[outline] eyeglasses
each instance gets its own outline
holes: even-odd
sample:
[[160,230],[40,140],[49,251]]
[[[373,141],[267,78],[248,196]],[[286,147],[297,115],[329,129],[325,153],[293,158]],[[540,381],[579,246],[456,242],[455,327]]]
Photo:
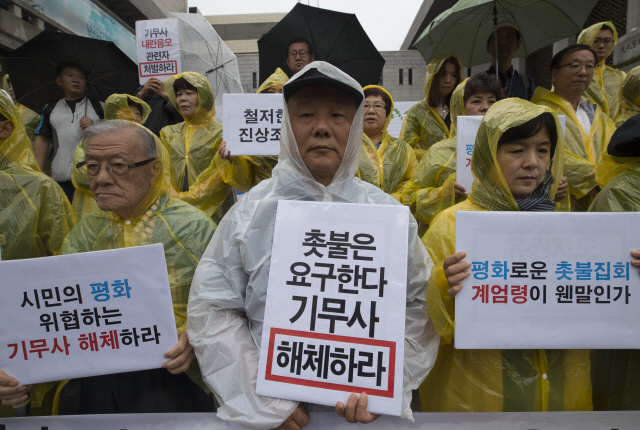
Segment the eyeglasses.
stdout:
[[97,176],[101,168],[104,167],[109,174],[117,176],[123,176],[129,173],[130,169],[143,166],[157,159],[155,157],[146,160],[131,164],[117,163],[110,163],[100,164],[93,162],[88,162],[84,161],[76,164],[76,167],[81,173],[86,174],[90,177]]
[[373,107],[374,111],[382,111],[386,108],[384,104],[380,103],[370,104],[366,104],[365,102],[364,107],[364,111],[366,112]]
[[308,50],[302,50],[300,51],[290,51],[288,54],[289,58],[294,59],[299,55],[301,59],[305,59],[309,57],[310,53]]
[[601,44],[607,45],[611,45],[613,43],[613,39],[612,38],[600,39],[598,38],[593,40],[593,46],[598,46]]
[[580,70],[584,67],[585,67],[586,71],[589,72],[595,71],[593,70],[599,66],[593,64],[571,63],[566,63],[568,64],[561,65],[556,68],[558,69],[569,66],[567,67],[573,72],[577,72]]

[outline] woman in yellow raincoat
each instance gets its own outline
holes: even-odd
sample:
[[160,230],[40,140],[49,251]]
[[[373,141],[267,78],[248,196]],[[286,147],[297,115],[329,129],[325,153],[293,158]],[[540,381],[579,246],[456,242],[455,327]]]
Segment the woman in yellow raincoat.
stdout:
[[38,126],[40,121],[40,115],[27,107],[17,102],[10,79],[9,75],[5,75],[3,79],[3,88],[10,95],[18,110],[23,121],[25,130],[32,145],[32,147],[35,140],[34,132]]
[[462,66],[459,60],[454,55],[445,55],[437,57],[431,61],[427,67],[427,72],[424,87],[424,99],[410,108],[406,115],[400,135],[400,139],[408,143],[416,151],[416,155],[419,161],[426,151],[434,144],[450,136],[450,105],[451,95],[456,86],[462,81],[461,74]]
[[184,122],[164,127],[160,133],[160,137],[170,156],[173,187],[179,192],[176,197],[202,210],[215,221],[219,221],[225,213],[234,203],[231,186],[224,181],[215,161],[219,144],[222,140],[222,125],[214,119],[215,113],[214,96],[209,82],[204,75],[194,72],[184,72],[165,80],[165,88],[171,102],[184,118]]
[[[592,410],[589,350],[456,350],[452,342],[455,335],[454,295],[463,287],[458,283],[469,275],[470,262],[461,260],[467,255],[463,252],[455,253],[455,217],[457,211],[552,211],[556,209],[557,192],[563,169],[563,150],[564,140],[558,118],[553,110],[516,98],[509,98],[496,103],[486,114],[479,128],[471,164],[474,182],[467,200],[441,212],[434,220],[422,240],[434,262],[427,289],[427,303],[430,316],[442,339],[436,364],[420,388],[421,407],[423,411],[446,412],[560,411]],[[534,178],[533,181],[519,179],[523,173]]]
[[[225,182],[241,192],[246,192],[263,180],[271,178],[271,171],[278,161],[278,155],[268,156],[232,156],[226,149],[226,142],[223,141],[220,145],[218,151],[219,157],[215,158],[216,165]],[[275,72],[261,84],[257,91],[257,94],[281,94],[283,85],[288,81],[288,76],[278,67]]]
[[618,95],[621,84],[625,77],[625,73],[621,70],[612,68],[606,64],[606,60],[612,53],[618,41],[618,34],[613,23],[609,21],[595,24],[587,28],[581,32],[576,43],[590,46],[598,55],[598,66],[594,73],[593,79],[589,87],[584,94],[585,98],[589,99],[600,106],[607,115],[612,119],[615,117],[618,109]]
[[[565,169],[564,173],[568,178],[572,211],[586,211],[591,203],[592,197],[598,190],[595,178],[596,165],[600,160],[613,133],[615,126],[610,118],[598,105],[594,110],[589,131],[585,130],[572,104],[557,93],[567,80],[582,72],[583,68],[576,72],[572,71],[567,62],[575,53],[592,52],[588,47],[581,45],[571,45],[555,55],[551,64],[551,72],[554,92],[538,86],[530,102],[551,108],[559,115],[566,115],[565,134],[566,143],[564,157]],[[580,89],[573,84],[569,84],[572,90],[578,92],[578,99],[582,93]],[[585,72],[584,79],[588,81],[588,74],[593,72]]]
[[363,87],[365,97],[364,110],[364,130],[362,147],[357,175],[362,180],[372,184],[399,200],[401,188],[409,181],[417,165],[416,157],[412,148],[403,140],[390,136],[387,130],[393,111],[393,100],[391,96],[384,88],[374,85]]
[[412,178],[403,190],[402,197],[402,203],[410,207],[411,211],[419,222],[425,225],[430,224],[435,216],[443,210],[466,198],[467,190],[456,182],[457,148],[457,117],[461,115],[485,115],[490,106],[502,98],[502,88],[494,76],[483,72],[472,76],[457,86],[452,95],[451,104],[451,113],[452,121],[451,125],[452,137],[437,143],[432,146],[420,162]]
[[[137,123],[142,125],[151,112],[149,105],[136,97],[125,94],[113,94],[106,99],[104,106],[104,120],[110,120],[121,119]],[[87,176],[78,169],[73,168],[71,180],[75,188],[72,206],[79,220],[85,216],[98,208],[90,188]],[[80,141],[74,154],[74,167],[85,160],[84,146],[82,141]]]
[[616,127],[620,127],[623,124],[630,118],[640,113],[640,66],[637,66],[628,73],[621,85],[619,93],[619,104],[618,111],[614,119]]
[[[18,108],[13,103],[4,93],[0,92],[0,244],[1,260],[9,260],[42,257],[59,254],[65,237],[77,222],[73,210],[64,193],[54,180],[40,172]],[[31,408],[34,415],[48,414],[51,410],[52,398],[45,400],[45,395],[53,384],[38,384],[31,392]],[[0,405],[0,417],[14,417],[12,407]]]

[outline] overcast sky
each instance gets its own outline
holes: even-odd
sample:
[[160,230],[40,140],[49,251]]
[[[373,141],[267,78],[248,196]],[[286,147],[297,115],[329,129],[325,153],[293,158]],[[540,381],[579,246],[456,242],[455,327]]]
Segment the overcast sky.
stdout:
[[[404,40],[423,0],[310,0],[302,3],[327,9],[348,13],[355,13],[359,21],[378,50],[383,51],[398,50]],[[197,6],[204,15],[222,15],[252,13],[287,13],[299,2],[295,0],[188,0],[189,6]]]

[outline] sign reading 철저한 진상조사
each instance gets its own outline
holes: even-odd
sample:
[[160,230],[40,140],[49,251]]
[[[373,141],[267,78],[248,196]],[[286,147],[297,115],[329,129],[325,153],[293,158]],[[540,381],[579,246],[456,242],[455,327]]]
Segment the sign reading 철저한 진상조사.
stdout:
[[278,203],[261,346],[257,394],[334,406],[339,400],[345,403],[351,393],[368,393],[368,411],[400,416],[402,399],[407,276],[409,210],[403,206],[287,201],[282,200]]

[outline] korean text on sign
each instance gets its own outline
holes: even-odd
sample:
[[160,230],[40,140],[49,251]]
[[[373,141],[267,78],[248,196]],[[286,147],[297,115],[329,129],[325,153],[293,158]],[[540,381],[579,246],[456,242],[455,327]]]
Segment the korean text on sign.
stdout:
[[[400,415],[402,389],[402,372],[406,294],[406,277],[408,214],[405,207],[328,203],[280,201],[278,205],[260,360],[258,394],[335,406],[337,401],[345,401],[352,392],[369,394],[369,411]],[[397,224],[380,221],[389,219],[405,220]]]
[[640,235],[635,227],[640,218],[638,213],[613,214],[579,213],[457,212],[456,217],[456,249],[467,251],[467,259],[471,264],[470,277],[463,281],[463,290],[456,298],[456,348],[508,349],[550,348],[573,349],[604,348],[640,348],[640,336],[636,330],[640,308],[640,274],[630,264],[630,251],[640,246]]
[[157,78],[163,80],[171,76],[181,72],[181,66],[179,45],[178,22],[176,18],[164,19],[136,21],[136,37],[140,84],[144,84],[149,78]]
[[224,110],[224,123],[223,136],[231,155],[275,155],[279,153],[281,130],[283,115],[283,97],[279,94],[223,94]]

